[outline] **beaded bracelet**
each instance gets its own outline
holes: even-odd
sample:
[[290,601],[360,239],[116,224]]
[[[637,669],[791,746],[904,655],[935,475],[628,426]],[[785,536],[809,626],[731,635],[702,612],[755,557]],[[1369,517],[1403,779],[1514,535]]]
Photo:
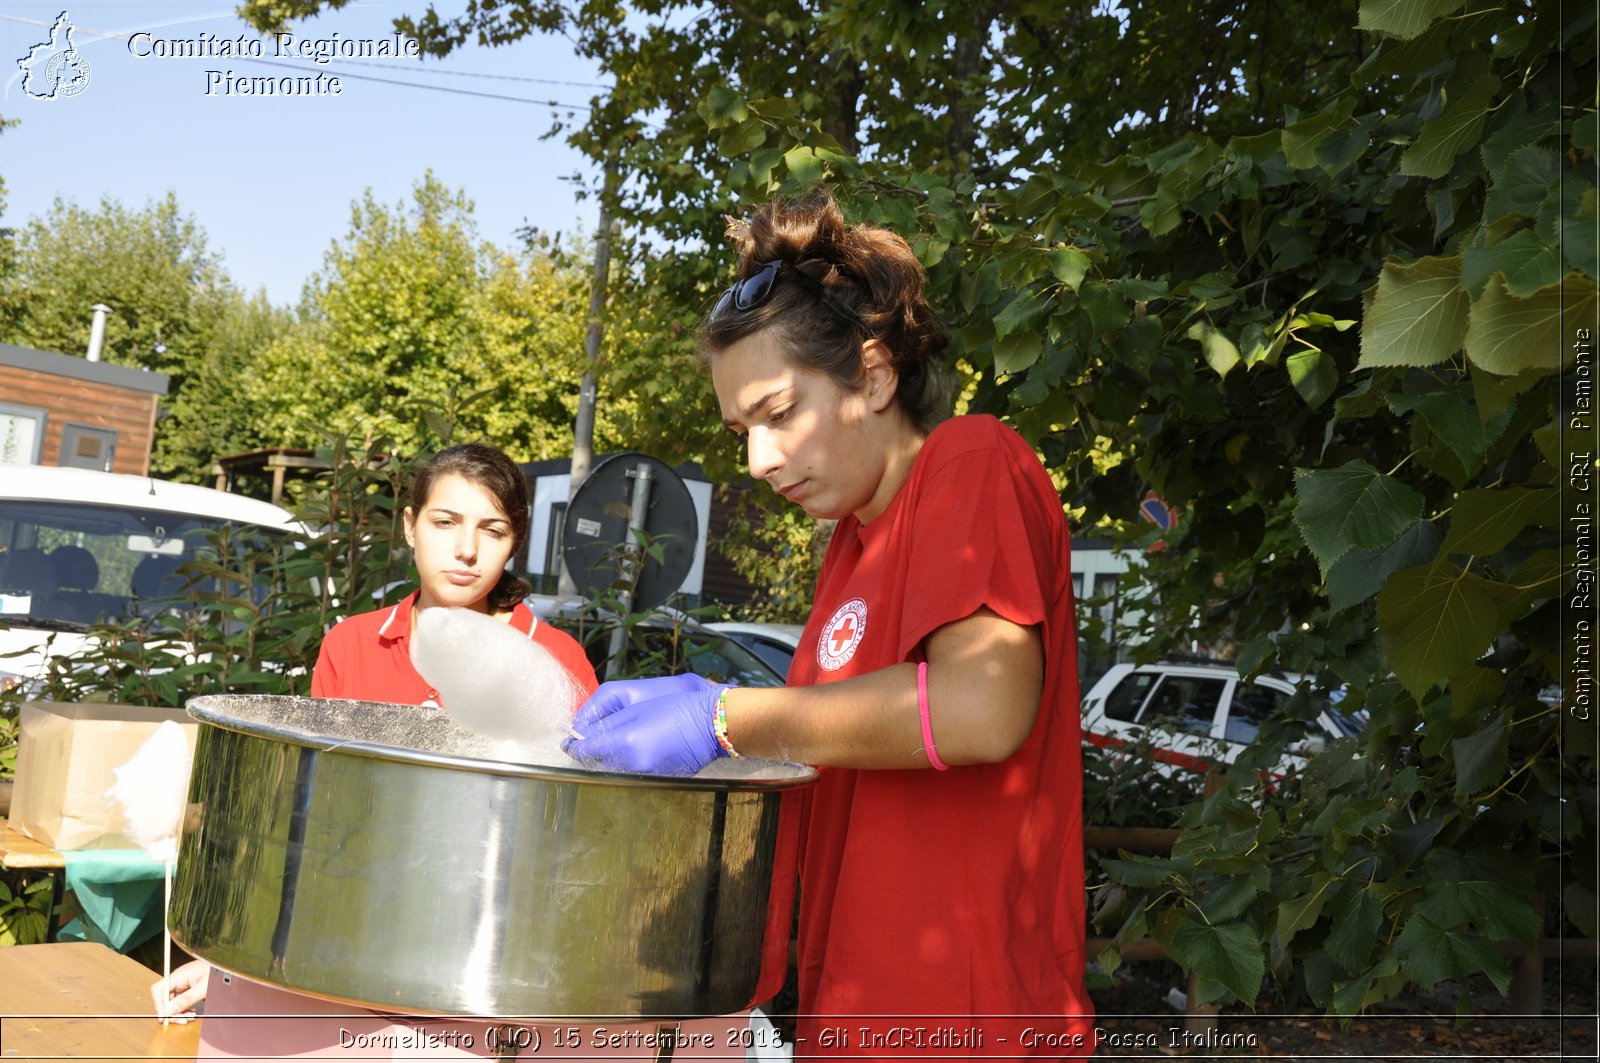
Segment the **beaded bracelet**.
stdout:
[[919,664],[917,674],[917,688],[920,719],[924,750],[932,767],[939,771],[946,771],[949,767],[938,757],[931,729],[926,677],[928,664],[924,661]]
[[732,759],[740,759],[741,755],[734,749],[728,736],[728,726],[726,706],[726,696],[729,688],[724,688],[719,692],[715,705],[713,717],[713,730],[716,741],[723,751]]

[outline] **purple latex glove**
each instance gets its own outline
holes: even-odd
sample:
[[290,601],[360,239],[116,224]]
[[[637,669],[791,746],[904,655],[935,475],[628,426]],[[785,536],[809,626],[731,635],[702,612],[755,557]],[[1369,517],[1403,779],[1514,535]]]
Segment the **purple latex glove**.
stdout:
[[636,704],[641,701],[674,694],[685,693],[701,689],[708,682],[692,672],[677,675],[651,678],[607,681],[601,684],[580,710],[604,698],[611,707],[608,712],[626,705]]
[[563,740],[563,750],[576,760],[605,770],[668,775],[691,775],[727,753],[716,740],[712,721],[718,696],[729,687],[687,674],[663,678],[613,681],[602,684],[574,716],[571,730],[582,737]]

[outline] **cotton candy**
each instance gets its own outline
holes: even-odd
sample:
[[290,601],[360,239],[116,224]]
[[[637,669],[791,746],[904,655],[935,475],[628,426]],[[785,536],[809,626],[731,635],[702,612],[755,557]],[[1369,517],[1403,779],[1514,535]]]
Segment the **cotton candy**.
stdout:
[[416,621],[412,657],[418,671],[439,694],[442,708],[463,729],[506,743],[496,751],[528,763],[569,766],[574,763],[560,748],[583,691],[550,652],[522,632],[487,615],[466,609],[434,607],[422,611]]
[[107,803],[121,806],[127,824],[126,835],[156,860],[165,862],[176,858],[178,836],[185,807],[191,753],[183,730],[176,722],[167,719],[139,748],[127,762],[112,771],[116,782],[104,792]]

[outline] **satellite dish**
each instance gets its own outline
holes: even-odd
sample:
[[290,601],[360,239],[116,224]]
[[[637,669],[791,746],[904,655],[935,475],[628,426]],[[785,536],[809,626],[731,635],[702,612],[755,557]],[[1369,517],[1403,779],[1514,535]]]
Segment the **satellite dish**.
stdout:
[[662,461],[639,453],[622,453],[605,459],[591,471],[572,497],[564,518],[562,555],[569,573],[583,595],[591,598],[611,588],[621,575],[622,548],[638,543],[630,531],[635,525],[636,492],[642,494],[638,524],[651,546],[661,548],[662,559],[659,563],[647,554],[640,559],[643,566],[632,596],[631,609],[647,610],[661,604],[681,587],[694,563],[698,538],[698,518],[691,495],[680,477]]

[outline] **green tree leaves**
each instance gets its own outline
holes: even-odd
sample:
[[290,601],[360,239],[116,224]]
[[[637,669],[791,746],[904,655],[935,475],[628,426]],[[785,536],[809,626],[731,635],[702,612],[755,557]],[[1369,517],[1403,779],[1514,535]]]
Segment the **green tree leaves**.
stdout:
[[1320,349],[1313,348],[1296,352],[1286,359],[1285,366],[1292,384],[1297,392],[1310,408],[1316,409],[1324,404],[1337,388],[1339,379],[1336,361]]
[[1383,909],[1377,895],[1357,881],[1344,883],[1330,908],[1332,923],[1324,948],[1328,956],[1347,972],[1355,973],[1366,967],[1383,921]]
[[1446,175],[1459,155],[1477,142],[1496,95],[1501,86],[1498,78],[1485,74],[1472,80],[1450,95],[1440,116],[1424,125],[1417,139],[1401,157],[1400,172],[1407,175],[1439,179]]
[[[548,256],[512,256],[477,240],[468,200],[427,175],[416,185],[410,205],[389,208],[367,197],[353,205],[350,232],[335,242],[298,315],[236,291],[206,244],[204,233],[170,196],[136,211],[108,199],[96,212],[63,202],[22,230],[19,271],[5,281],[7,303],[16,309],[4,340],[76,354],[86,341],[88,305],[103,301],[113,306],[104,357],[169,373],[168,414],[158,426],[153,468],[178,480],[209,481],[214,457],[267,446],[316,446],[329,431],[360,436],[388,430],[409,451],[428,441],[427,416],[454,404],[458,431],[487,436],[521,459],[566,453],[581,362],[587,279],[581,270],[556,267]],[[621,400],[602,414],[601,436],[607,438],[631,404]],[[496,400],[464,406],[463,397],[488,388]]]
[[[327,431],[355,435],[376,430],[387,432],[409,453],[432,439],[428,418],[446,414],[458,434],[489,438],[520,460],[558,456],[570,450],[572,418],[583,367],[583,335],[586,282],[581,271],[556,266],[547,256],[513,256],[477,240],[470,201],[428,175],[415,185],[410,203],[389,207],[367,196],[352,206],[351,230],[328,251],[323,271],[309,286],[299,325],[266,350],[244,376],[243,389],[259,431],[269,445],[312,445]],[[601,438],[628,407],[625,401],[602,411]]]
[[1402,571],[1389,579],[1378,595],[1378,618],[1383,637],[1385,657],[1407,690],[1420,699],[1434,683],[1454,674],[1486,653],[1502,627],[1495,596],[1487,580],[1447,563]]
[[[103,355],[106,361],[168,373],[171,420],[160,425],[153,470],[191,483],[209,478],[211,458],[218,452],[199,440],[207,413],[195,396],[186,396],[190,379],[237,355],[237,333],[258,328],[241,322],[272,317],[266,306],[249,304],[228,278],[198,222],[169,195],[135,210],[107,197],[94,210],[58,199],[45,216],[33,219],[18,232],[16,271],[0,280],[0,303],[9,309],[0,340],[55,352],[80,356],[88,342],[90,306],[99,302],[111,306]],[[164,437],[169,427],[188,438],[169,442]],[[258,325],[270,332],[275,324]]]
[[1409,265],[1385,264],[1363,326],[1361,368],[1403,366],[1428,367],[1445,361],[1463,348],[1473,364],[1501,376],[1513,376],[1528,370],[1555,370],[1570,360],[1569,346],[1562,341],[1563,313],[1573,320],[1590,320],[1599,290],[1593,280],[1578,271],[1519,298],[1507,289],[1513,283],[1519,292],[1548,277],[1560,260],[1553,249],[1529,229],[1503,243],[1467,252],[1466,264],[1471,272],[1464,277],[1462,256],[1425,257]]
[[1015,373],[1026,369],[1033,364],[1042,349],[1043,337],[1037,326],[1045,311],[1044,302],[1028,290],[1017,294],[994,318],[995,349],[994,354],[997,372]]
[[1423,565],[1437,555],[1443,537],[1434,521],[1419,519],[1389,545],[1381,548],[1354,548],[1345,553],[1327,569],[1326,582],[1331,610],[1341,611],[1371,598],[1399,570]]
[[1454,257],[1425,257],[1408,266],[1386,262],[1379,277],[1377,290],[1362,327],[1360,367],[1367,368],[1390,366],[1430,366],[1446,360],[1460,349],[1467,330],[1466,310],[1470,301],[1459,286],[1461,259]]
[[[1258,937],[1248,925],[1237,923],[1215,926],[1205,922],[1189,921],[1177,930],[1174,941],[1181,962],[1202,974],[1203,978],[1216,983],[1244,1002],[1253,1002],[1259,992],[1265,972],[1265,958]],[[1216,1000],[1221,993],[1201,991],[1202,1000]]]
[[1085,252],[1076,248],[1062,247],[1048,253],[1048,257],[1052,274],[1070,291],[1076,291],[1090,268],[1091,260]]
[[1561,255],[1557,248],[1544,242],[1533,229],[1523,229],[1493,245],[1476,245],[1466,250],[1463,255],[1461,285],[1471,298],[1477,298],[1494,274],[1502,275],[1507,293],[1516,298],[1526,298],[1561,279]]
[[1341,129],[1360,128],[1350,118],[1355,102],[1354,97],[1345,97],[1335,106],[1315,113],[1299,121],[1284,127],[1282,131],[1282,148],[1285,159],[1289,165],[1298,169],[1310,169],[1322,162],[1324,145],[1338,141],[1336,135]]
[[1446,929],[1420,913],[1409,920],[1396,942],[1396,952],[1411,978],[1424,987],[1430,987],[1447,978],[1464,979],[1480,973],[1488,976],[1503,995],[1509,988],[1509,974],[1505,961],[1493,943],[1473,933]]
[[1513,296],[1498,275],[1488,281],[1482,296],[1472,306],[1466,338],[1467,354],[1474,364],[1500,376],[1514,376],[1527,370],[1556,370],[1571,361],[1572,350],[1563,333],[1563,315],[1574,321],[1593,321],[1598,290],[1594,281],[1575,272],[1523,299]]
[[1493,222],[1514,214],[1532,218],[1537,216],[1540,208],[1560,183],[1560,159],[1555,151],[1547,147],[1530,144],[1511,154],[1494,174],[1483,214],[1485,222]]
[[[1501,881],[1463,877],[1459,868],[1452,873],[1443,873],[1430,877],[1417,912],[1439,926],[1455,927],[1468,922],[1492,940],[1513,940],[1533,945],[1542,934],[1541,920],[1526,894]],[[1435,860],[1433,866],[1438,867],[1444,862]]]
[[724,84],[714,84],[708,91],[705,98],[697,105],[696,109],[705,121],[708,130],[715,131],[730,125],[742,123],[749,115],[744,99]]
[[1451,754],[1456,774],[1455,794],[1460,797],[1469,797],[1487,789],[1500,779],[1505,767],[1509,739],[1507,723],[1504,714],[1497,714],[1487,726],[1472,735],[1451,739]]
[[1298,933],[1315,925],[1320,917],[1329,898],[1331,889],[1339,880],[1325,871],[1313,877],[1310,890],[1304,894],[1282,902],[1277,911],[1277,942],[1284,947],[1288,947]]
[[1418,36],[1436,20],[1459,9],[1466,0],[1362,0],[1359,10],[1359,25],[1361,29],[1401,39],[1409,39]]
[[1529,524],[1535,521],[1553,527],[1557,497],[1555,488],[1506,487],[1493,489],[1483,488],[1464,491],[1456,499],[1449,533],[1445,538],[1442,552],[1490,555],[1502,550]]
[[1236,345],[1222,332],[1205,321],[1198,321],[1188,329],[1186,335],[1191,339],[1199,341],[1202,352],[1206,362],[1219,377],[1225,377],[1240,361],[1240,354]]
[[1413,489],[1391,476],[1383,475],[1364,462],[1354,461],[1334,470],[1296,472],[1296,489],[1300,501],[1295,511],[1296,524],[1325,571],[1353,548],[1387,548],[1421,515],[1422,497]]

